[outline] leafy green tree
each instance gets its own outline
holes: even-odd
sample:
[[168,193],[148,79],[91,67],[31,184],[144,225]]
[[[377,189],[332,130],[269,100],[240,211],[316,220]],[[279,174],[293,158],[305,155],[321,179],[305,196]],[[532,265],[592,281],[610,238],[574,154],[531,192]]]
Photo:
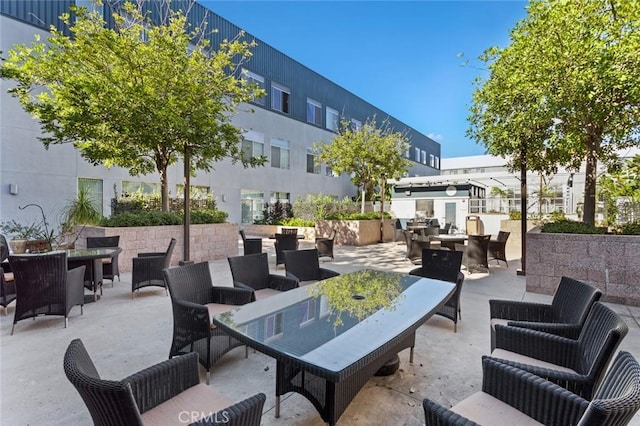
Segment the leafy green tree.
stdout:
[[411,164],[410,160],[406,159],[405,154],[410,145],[404,134],[392,130],[386,120],[378,127],[375,118],[369,119],[360,127],[355,127],[347,120],[342,119],[339,133],[330,144],[321,142],[315,144],[315,148],[318,153],[318,160],[325,163],[337,174],[346,173],[350,175],[352,183],[362,188],[362,197],[361,212],[364,213],[366,193],[368,187],[377,184],[382,188],[387,179],[399,178],[406,174]]
[[640,181],[637,176],[640,176],[640,155],[636,155],[625,163],[622,167],[601,176],[598,181],[598,197],[604,201],[605,220],[607,225],[612,225],[616,223],[616,219],[618,215],[618,202],[621,198],[625,198],[635,205],[640,204]]
[[145,1],[119,3],[122,9],[113,10],[114,28],[108,28],[100,12],[72,6],[71,13],[60,16],[72,34],[70,38],[53,28],[47,43],[36,40],[30,45],[17,45],[9,52],[0,69],[0,77],[14,80],[17,84],[8,91],[19,99],[24,109],[39,120],[44,134],[39,138],[47,148],[52,144],[72,143],[90,163],[128,168],[131,176],[159,172],[162,190],[162,209],[168,210],[168,167],[188,154],[188,173],[193,174],[197,170],[212,170],[213,163],[229,157],[234,163],[240,161],[245,167],[265,164],[265,157],[245,158],[240,147],[242,133],[230,121],[239,104],[264,95],[263,90],[241,78],[240,68],[250,57],[254,42],[241,41],[243,34],[230,41],[224,40],[217,50],[211,49],[206,27],[191,29],[183,12],[172,10],[169,0],[152,5],[160,11],[158,21],[152,21]]
[[587,165],[584,200],[584,221],[593,224],[595,219],[596,170],[598,161],[608,162],[614,158],[616,150],[639,144],[640,126],[640,37],[640,4],[637,0],[579,1],[532,0],[527,8],[528,16],[517,24],[511,33],[511,44],[505,48],[490,48],[480,58],[488,67],[489,75],[486,80],[478,79],[473,97],[468,135],[487,146],[489,153],[509,158],[512,168],[533,170],[547,174],[555,172],[558,165],[578,169],[583,162]]

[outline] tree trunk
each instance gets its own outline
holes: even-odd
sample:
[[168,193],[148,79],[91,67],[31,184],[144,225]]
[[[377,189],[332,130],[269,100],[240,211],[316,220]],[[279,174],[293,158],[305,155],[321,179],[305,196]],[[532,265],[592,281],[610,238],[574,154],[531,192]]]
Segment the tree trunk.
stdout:
[[159,170],[161,186],[161,191],[162,211],[169,211],[169,189],[167,173],[167,168],[165,167]]
[[585,182],[584,201],[583,222],[593,225],[595,224],[596,194],[597,168],[597,153],[595,149],[589,149],[586,161]]
[[365,212],[365,203],[366,191],[366,187],[363,183],[361,197],[361,213],[364,214]]

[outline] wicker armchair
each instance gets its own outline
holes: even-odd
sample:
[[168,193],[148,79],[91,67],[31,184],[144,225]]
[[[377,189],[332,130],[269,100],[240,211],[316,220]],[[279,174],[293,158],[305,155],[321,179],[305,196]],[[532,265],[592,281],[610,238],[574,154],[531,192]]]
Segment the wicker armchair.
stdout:
[[291,233],[284,233],[280,234],[275,234],[275,241],[274,245],[276,253],[276,266],[284,263],[284,258],[282,254],[284,250],[297,250],[299,246],[297,234]]
[[[103,274],[103,278],[111,280],[113,285],[115,276],[117,276],[120,282],[120,276],[118,264],[118,260],[120,252],[119,251],[114,253],[111,257],[102,259]],[[86,242],[87,248],[115,248],[119,247],[119,242],[120,236],[108,236],[104,237],[87,237]]]
[[298,230],[298,228],[288,228],[282,227],[280,233],[283,234],[292,234],[297,236]]
[[268,258],[266,253],[242,256],[230,257],[228,259],[233,281],[235,287],[252,290],[253,300],[260,299],[285,291],[298,287],[297,280],[280,275],[270,274],[268,263]]
[[16,294],[14,276],[10,266],[8,262],[9,250],[8,244],[4,236],[5,235],[0,235],[0,304],[3,308],[3,315],[6,315],[6,309],[9,304],[15,300]]
[[538,331],[524,328],[496,325],[496,349],[492,351],[491,356],[506,364],[525,370],[549,380],[586,399],[590,400],[618,346],[628,331],[628,327],[619,315],[601,303],[596,301],[588,316],[579,337],[575,340]]
[[173,335],[169,358],[187,353],[194,352],[198,353],[200,363],[207,371],[206,381],[209,385],[211,366],[230,350],[243,344],[211,325],[211,317],[217,313],[221,313],[252,301],[253,295],[251,291],[229,287],[217,287],[213,285],[208,262],[198,263],[165,269],[163,272],[171,297],[173,316]]
[[[121,380],[109,380],[101,379],[81,340],[76,338],[69,345],[64,356],[64,370],[67,377],[79,393],[88,409],[95,425],[174,425],[196,420],[196,424],[208,425],[259,426],[266,397],[261,392],[236,404],[209,386],[199,383],[198,363],[196,354],[189,354],[165,361],[135,373]],[[198,412],[200,419],[190,417]]]
[[491,351],[495,348],[495,328],[497,324],[533,329],[573,339],[577,339],[589,312],[595,302],[599,300],[602,294],[597,288],[577,280],[566,277],[562,277],[556,291],[551,304],[546,304],[508,300],[490,300]]
[[328,237],[317,237],[315,240],[315,245],[318,252],[318,257],[329,257],[334,261],[334,255],[333,250],[336,233],[335,229],[332,229]]
[[244,255],[260,253],[262,252],[262,238],[247,238],[245,234],[244,230],[240,230],[239,233],[243,241],[243,249]]
[[467,245],[455,244],[455,251],[463,251],[463,258],[462,263],[465,267],[468,273],[481,272],[489,272],[488,259],[488,250],[490,235],[469,235]]
[[459,318],[461,318],[460,298],[465,275],[460,272],[462,257],[462,252],[444,250],[422,249],[422,267],[411,270],[409,274],[456,283],[456,290],[436,314],[443,316],[450,319],[454,322],[454,332],[457,332],[457,323]]
[[600,387],[590,401],[572,393],[561,387],[520,369],[511,367],[489,358],[483,357],[483,381],[482,390],[448,409],[429,399],[423,401],[426,425],[463,425],[467,426],[479,424],[496,425],[510,425],[535,423],[551,425],[563,425],[620,426],[628,424],[640,407],[640,365],[629,352],[620,352],[617,356]]
[[340,275],[338,272],[328,269],[319,267],[319,261],[317,249],[310,249],[306,250],[284,251],[284,260],[286,272],[286,276],[294,279],[299,283],[307,284]]
[[84,297],[84,290],[83,281],[85,270],[84,265],[67,271],[67,259],[66,252],[52,252],[54,253],[40,254],[10,255],[9,262],[14,274],[16,284],[16,303],[11,334],[12,336],[16,323],[21,320],[42,315],[59,315],[65,317],[65,329],[68,325],[68,314],[75,305],[81,305],[81,314],[83,313]]
[[488,260],[496,260],[499,265],[500,260],[504,261],[508,268],[508,263],[506,257],[506,243],[511,232],[499,231],[498,235],[496,240],[490,240],[488,247]]
[[422,249],[431,249],[431,244],[428,236],[421,235],[409,230],[404,230],[405,239],[406,243],[406,249],[405,260],[410,260],[412,263],[417,264],[421,261],[422,257]]
[[146,253],[138,253],[138,257],[132,259],[133,263],[132,276],[132,299],[134,296],[134,292],[142,287],[151,286],[156,286],[163,287],[168,295],[167,287],[162,273],[163,269],[170,267],[172,253],[176,244],[176,239],[172,238],[166,252]]

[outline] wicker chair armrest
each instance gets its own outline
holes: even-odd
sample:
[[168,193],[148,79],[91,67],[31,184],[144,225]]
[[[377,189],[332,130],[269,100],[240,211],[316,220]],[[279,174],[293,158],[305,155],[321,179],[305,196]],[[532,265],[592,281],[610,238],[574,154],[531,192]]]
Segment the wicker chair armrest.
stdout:
[[233,305],[243,305],[252,301],[254,296],[254,292],[252,288],[232,287],[213,286],[212,289],[211,302],[213,303]]
[[84,279],[86,267],[83,265],[67,271],[66,291],[67,311],[73,306],[78,305],[84,305]]
[[210,319],[209,312],[206,306],[196,303],[183,300],[173,300],[172,305],[174,316],[174,321],[178,323],[185,330],[189,330],[189,333],[193,333],[193,340],[197,340],[201,338],[206,338],[210,333],[211,322]]
[[341,274],[333,270],[322,268],[323,267],[319,268],[321,280],[327,279],[333,277],[338,276]]
[[559,386],[540,377],[515,367],[504,363],[494,358],[483,356],[482,360],[483,366],[483,392],[487,393],[539,422],[543,424],[576,424],[588,406],[589,402],[577,395]]
[[146,252],[142,253],[138,253],[137,256],[138,257],[153,257],[157,256],[159,257],[163,257],[167,254],[164,252]]
[[469,420],[431,400],[427,398],[423,400],[423,409],[424,409],[426,425],[433,426],[479,426],[478,424],[470,420]]
[[517,353],[554,364],[574,369],[576,369],[578,343],[574,340],[551,334],[525,328],[511,327],[498,324],[495,326],[496,348],[497,348]]
[[263,393],[259,393],[221,410],[197,422],[190,424],[201,426],[207,425],[246,426],[259,426],[266,397]]
[[198,355],[194,352],[167,360],[136,373],[124,379],[123,382],[127,383],[131,386],[132,392],[141,414],[172,398],[189,388],[199,384]]
[[255,290],[251,287],[245,284],[238,281],[233,281],[234,288],[238,288],[240,289],[252,291],[251,292],[252,295],[251,302],[256,301],[255,292]]
[[552,313],[551,306],[546,304],[508,300],[498,300],[494,299],[489,301],[490,307],[490,318],[497,318],[518,321],[525,321],[548,322],[552,322]]
[[4,270],[4,274],[5,273],[13,272],[11,267],[8,261],[3,261],[5,262],[0,263],[0,267]]
[[67,271],[67,287],[78,287],[83,288],[84,284],[84,278],[86,266],[83,265],[72,269]]
[[297,279],[286,276],[279,275],[275,274],[269,274],[269,284],[270,288],[280,291],[285,291],[293,289],[299,287],[299,282]]
[[575,340],[577,340],[583,327],[578,324],[554,323],[538,322],[516,321],[508,321],[509,326],[525,328],[535,330],[560,336]]

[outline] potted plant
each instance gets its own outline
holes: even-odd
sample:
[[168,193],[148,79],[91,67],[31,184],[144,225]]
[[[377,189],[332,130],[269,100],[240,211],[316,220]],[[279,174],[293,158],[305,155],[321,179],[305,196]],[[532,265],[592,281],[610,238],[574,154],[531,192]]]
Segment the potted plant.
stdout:
[[76,199],[69,201],[64,207],[61,214],[63,219],[61,225],[62,234],[66,239],[68,248],[73,248],[79,232],[76,234],[75,229],[77,225],[95,225],[99,223],[102,217],[101,213],[96,207],[96,203],[94,199],[91,195],[88,188],[83,186],[79,187]]
[[3,222],[0,226],[2,233],[10,236],[10,245],[13,253],[18,254],[25,253],[27,248],[27,241],[31,239],[37,238],[42,231],[37,223],[23,224],[13,219],[14,220]]

